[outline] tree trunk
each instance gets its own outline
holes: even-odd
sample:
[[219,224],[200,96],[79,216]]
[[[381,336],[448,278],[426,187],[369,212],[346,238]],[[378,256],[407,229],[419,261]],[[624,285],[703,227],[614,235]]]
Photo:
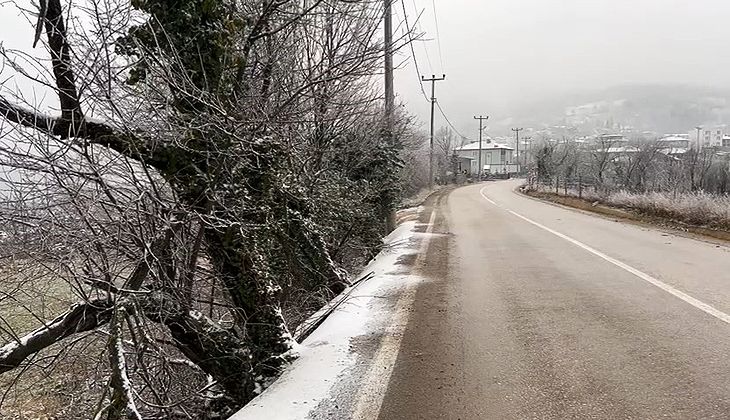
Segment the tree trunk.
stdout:
[[243,238],[240,229],[234,226],[221,231],[208,227],[205,234],[210,258],[237,311],[235,315],[246,336],[246,341],[251,343],[251,363],[255,365],[255,369],[266,377],[276,374],[281,366],[286,361],[282,356],[291,349],[292,339],[285,323],[278,305],[277,295],[279,287],[270,276],[270,271],[261,258],[255,256],[256,244]]
[[160,323],[168,327],[174,339],[176,347],[188,358],[205,372],[213,377],[224,390],[235,406],[240,407],[255,396],[255,375],[251,349],[231,330],[225,329],[198,311],[185,309],[174,297],[160,292],[154,292],[144,301],[144,312],[147,318]]

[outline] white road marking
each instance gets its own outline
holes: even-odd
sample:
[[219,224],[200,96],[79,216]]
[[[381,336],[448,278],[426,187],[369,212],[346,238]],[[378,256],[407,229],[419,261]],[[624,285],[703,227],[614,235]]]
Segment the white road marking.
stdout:
[[[508,209],[504,209],[510,213],[517,217],[542,229],[571,243],[611,263],[669,293],[691,305],[724,322],[730,324],[730,315],[723,312],[647,274],[633,267],[607,255],[581,242]],[[479,194],[492,204],[500,206],[483,194],[484,187]]]
[[[387,327],[376,354],[368,370],[358,391],[358,395],[352,415],[352,420],[369,420],[376,419],[379,415],[385,395],[401,346],[401,342],[409,317],[409,310],[414,302],[417,288],[417,284],[409,284],[398,299],[391,323]],[[431,213],[427,228],[413,266],[414,270],[421,265],[428,249],[435,218],[435,210]]]
[[484,189],[487,187],[483,187],[480,191],[480,195],[484,198],[489,202],[495,205],[497,205],[497,203],[493,201],[484,194]]

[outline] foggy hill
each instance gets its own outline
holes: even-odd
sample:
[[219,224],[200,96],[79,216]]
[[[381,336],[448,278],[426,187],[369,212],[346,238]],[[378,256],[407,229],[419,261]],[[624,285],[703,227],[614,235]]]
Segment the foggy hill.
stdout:
[[598,126],[607,127],[630,126],[639,131],[653,131],[661,133],[678,132],[686,132],[696,125],[713,123],[722,124],[730,123],[730,89],[684,85],[622,85],[590,92],[572,93],[539,101],[513,110],[514,118],[528,125],[538,126],[542,124],[575,125],[583,131],[589,131]]

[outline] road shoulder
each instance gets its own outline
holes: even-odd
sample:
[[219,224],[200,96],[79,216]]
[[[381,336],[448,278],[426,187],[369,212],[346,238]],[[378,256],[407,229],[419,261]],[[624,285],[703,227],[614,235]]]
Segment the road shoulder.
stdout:
[[610,206],[592,201],[575,197],[557,195],[553,193],[523,191],[520,186],[514,190],[516,194],[534,200],[581,213],[652,229],[714,244],[727,246],[730,242],[730,232],[700,226],[696,226],[664,218],[640,214],[621,208]]
[[[338,299],[343,302],[296,348],[299,356],[274,383],[230,419],[234,420],[255,419],[279,420],[351,418],[361,402],[365,384],[373,381],[373,363],[387,364],[380,355],[386,347],[397,353],[402,333],[395,330],[399,324],[407,324],[411,302],[404,298],[413,295],[422,280],[414,268],[418,261],[418,255],[428,237],[429,220],[434,210],[434,205],[447,191],[445,189],[432,194],[415,213],[412,209],[398,212],[399,227],[384,239],[386,246],[363,270],[359,277],[370,276],[346,291]],[[375,395],[364,403],[373,404],[383,397]],[[371,394],[379,392],[376,388]]]

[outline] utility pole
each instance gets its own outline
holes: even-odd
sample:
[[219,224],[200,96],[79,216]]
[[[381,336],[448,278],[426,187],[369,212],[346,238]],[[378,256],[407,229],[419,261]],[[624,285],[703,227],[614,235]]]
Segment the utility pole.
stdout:
[[394,125],[394,98],[393,75],[393,57],[392,34],[392,0],[384,0],[385,4],[384,29],[384,40],[385,44],[384,49],[385,73],[385,115],[388,140],[392,141]]
[[436,102],[435,93],[435,82],[445,80],[445,73],[440,78],[436,78],[435,75],[428,79],[422,76],[422,81],[428,82],[429,80],[431,83],[431,101],[430,134],[430,142],[429,165],[429,189],[433,189],[434,171],[433,153],[434,149],[434,107]]
[[[531,149],[531,136],[526,136],[524,137],[523,138],[523,143],[525,143],[525,154],[526,158],[522,159],[523,163],[523,166],[527,165],[530,157]],[[519,164],[519,159],[520,157],[518,154],[518,162]]]
[[510,129],[516,134],[516,144],[517,164],[517,171],[518,177],[520,173],[519,154],[519,132],[523,130],[523,128],[514,128]]
[[482,172],[483,168],[482,163],[482,130],[483,132],[482,124],[483,120],[487,120],[490,116],[482,117],[481,115],[478,117],[474,116],[474,120],[475,119],[479,120],[479,141],[478,164],[478,181],[481,181],[482,177]]
[[[393,53],[392,30],[392,0],[384,0],[384,56],[385,102],[384,106],[385,116],[385,140],[389,148],[394,146],[394,101],[393,70]],[[395,209],[393,203],[389,203],[389,208],[383,208],[385,219],[386,229],[388,233],[395,229]]]
[[702,128],[702,126],[696,126],[695,128],[697,131],[697,147],[698,151],[701,150],[702,147],[700,139],[700,132]]

